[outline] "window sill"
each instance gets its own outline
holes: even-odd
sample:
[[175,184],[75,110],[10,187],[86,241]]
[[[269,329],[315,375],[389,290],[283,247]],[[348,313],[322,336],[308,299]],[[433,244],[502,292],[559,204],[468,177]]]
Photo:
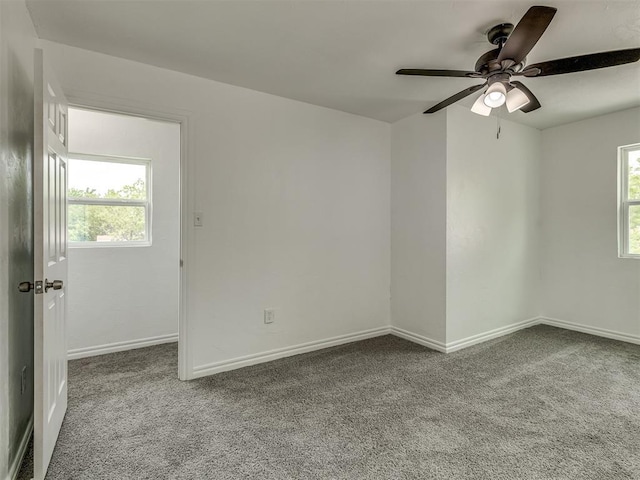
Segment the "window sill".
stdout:
[[618,258],[623,259],[631,259],[640,260],[640,254],[620,254],[619,253]]

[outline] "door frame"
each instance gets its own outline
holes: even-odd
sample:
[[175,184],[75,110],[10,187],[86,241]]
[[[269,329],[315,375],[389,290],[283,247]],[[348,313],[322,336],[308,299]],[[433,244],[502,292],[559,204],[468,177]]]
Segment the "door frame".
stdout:
[[178,342],[178,379],[183,380],[193,379],[193,361],[188,342],[188,307],[190,252],[194,252],[194,232],[189,213],[194,211],[194,199],[193,190],[194,180],[189,153],[192,149],[193,143],[189,126],[191,121],[190,112],[177,110],[161,110],[153,106],[137,104],[120,98],[116,99],[96,94],[84,92],[76,92],[72,91],[64,91],[70,108],[81,108],[110,113],[120,114],[180,124],[179,196],[180,200],[180,250]]

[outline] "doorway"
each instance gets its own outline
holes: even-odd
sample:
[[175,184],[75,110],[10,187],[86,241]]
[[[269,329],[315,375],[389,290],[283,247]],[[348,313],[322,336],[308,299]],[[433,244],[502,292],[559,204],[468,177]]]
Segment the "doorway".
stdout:
[[75,106],[69,108],[68,227],[69,253],[69,288],[67,322],[69,360],[178,341],[180,298],[180,165],[181,147],[179,123]]
[[[179,353],[176,363],[179,378],[186,379],[186,336],[185,307],[183,303],[184,275],[182,248],[184,191],[182,184],[186,169],[186,152],[182,137],[186,135],[187,118],[178,116],[159,117],[117,112],[109,107],[87,107],[77,105],[69,108],[67,125],[69,134],[68,189],[70,201],[68,205],[69,277],[68,281],[67,348],[69,360],[179,341]],[[17,478],[32,478],[34,456],[30,445]]]

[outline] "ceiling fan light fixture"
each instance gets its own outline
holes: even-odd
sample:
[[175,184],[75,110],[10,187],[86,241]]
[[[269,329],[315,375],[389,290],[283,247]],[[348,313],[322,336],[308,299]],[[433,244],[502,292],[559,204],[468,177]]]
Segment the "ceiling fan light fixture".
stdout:
[[486,105],[484,101],[485,97],[485,93],[476,100],[471,109],[472,112],[484,116],[489,116],[491,112],[492,108]]
[[522,90],[517,87],[513,87],[506,95],[506,105],[509,113],[516,111],[528,104],[530,101],[527,95]]
[[[506,103],[509,112],[520,110],[524,113],[531,113],[542,106],[533,93],[522,83],[510,80],[513,75],[528,77],[541,77],[573,73],[618,66],[640,61],[640,48],[630,48],[562,58],[530,65],[526,65],[526,57],[544,34],[557,11],[555,7],[541,6],[531,6],[515,27],[509,23],[504,23],[494,26],[487,34],[487,40],[498,48],[485,53],[477,60],[473,71],[438,69],[400,69],[396,73],[400,75],[414,75],[432,77],[452,77],[478,79],[486,79],[486,83],[462,90],[428,109],[424,114],[432,114],[476,92],[488,84],[490,88],[480,97],[482,103],[476,102],[472,110],[483,115],[489,115],[490,109],[499,107]],[[522,97],[527,96],[527,101]]]
[[502,106],[505,102],[507,93],[504,85],[501,81],[496,81],[490,85],[485,94],[483,100],[484,104],[488,107],[494,108]]

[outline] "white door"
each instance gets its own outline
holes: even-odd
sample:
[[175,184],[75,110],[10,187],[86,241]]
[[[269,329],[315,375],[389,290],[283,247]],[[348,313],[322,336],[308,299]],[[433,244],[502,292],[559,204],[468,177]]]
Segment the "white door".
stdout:
[[50,70],[44,63],[42,50],[36,49],[35,55],[34,110],[35,117],[34,168],[34,253],[35,351],[34,388],[35,392],[34,415],[34,480],[44,479],[67,408],[66,294],[67,274],[67,103]]

